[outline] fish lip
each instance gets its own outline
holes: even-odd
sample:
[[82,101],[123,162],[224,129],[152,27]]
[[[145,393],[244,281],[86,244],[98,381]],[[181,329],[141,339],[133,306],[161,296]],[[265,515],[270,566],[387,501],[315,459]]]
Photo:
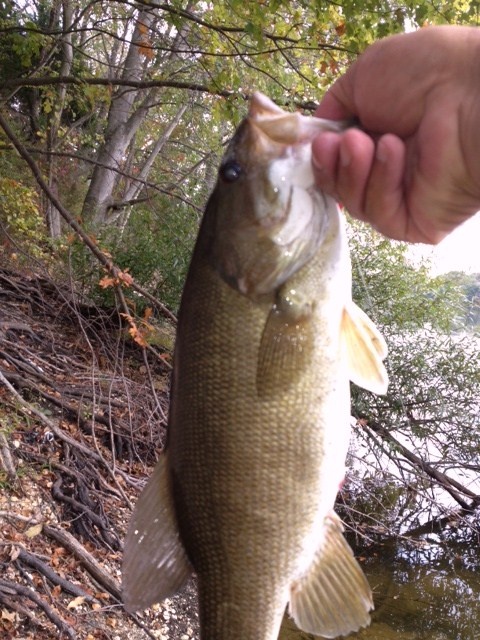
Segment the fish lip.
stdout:
[[250,99],[248,113],[248,117],[259,117],[263,110],[272,114],[272,115],[283,116],[286,112],[277,105],[264,94],[258,91],[255,91],[251,94]]
[[254,124],[273,142],[288,145],[302,144],[310,142],[319,134],[324,131],[340,132],[351,126],[353,122],[343,121],[336,121],[309,116],[305,116],[298,112],[286,112],[264,95],[258,92],[254,92],[251,97],[247,119]]

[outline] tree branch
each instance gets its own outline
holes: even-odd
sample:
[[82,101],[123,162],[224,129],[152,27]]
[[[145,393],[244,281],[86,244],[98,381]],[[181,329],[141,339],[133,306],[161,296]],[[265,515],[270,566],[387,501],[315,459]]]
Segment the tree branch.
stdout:
[[91,553],[87,551],[83,545],[72,535],[66,531],[49,525],[43,525],[43,532],[49,537],[55,540],[62,546],[72,553],[93,578],[99,584],[109,592],[116,600],[121,601],[121,592],[120,585],[109,575],[104,570]]
[[44,611],[47,617],[56,625],[60,632],[73,640],[77,637],[74,629],[58,616],[43,599],[38,596],[32,589],[16,583],[2,579],[0,582],[0,591],[6,591],[10,593],[14,592],[15,594],[31,600]]
[[[67,223],[74,231],[106,270],[109,273],[115,278],[119,278],[122,272],[105,253],[101,250],[93,239],[87,234],[76,220],[52,191],[43,177],[38,166],[30,154],[12,130],[2,113],[0,111],[0,125],[21,157],[25,160],[41,189],[53,204]],[[132,282],[130,287],[148,299],[163,315],[176,324],[176,317],[168,308],[137,284]],[[119,283],[115,288],[124,313],[129,314],[129,310],[124,297],[122,287]]]
[[[414,466],[422,470],[428,476],[440,484],[456,501],[466,512],[471,512],[477,508],[480,503],[480,496],[465,487],[457,481],[436,469],[427,462],[409,450],[401,443],[386,429],[377,423],[369,421],[366,425],[361,419],[359,423],[362,427],[368,433],[370,429],[376,433],[383,439],[392,444],[401,454],[406,459]],[[470,504],[460,495],[460,493],[466,496],[472,500]]]
[[52,583],[60,586],[62,590],[75,596],[84,598],[86,602],[94,602],[95,598],[90,595],[79,586],[60,576],[48,565],[35,555],[22,548],[19,549],[18,560],[32,567],[47,578]]
[[[70,76],[42,76],[40,77],[16,78],[5,79],[2,83],[2,87],[7,88],[52,86],[67,84],[79,86],[88,85],[106,86],[110,87],[117,86],[121,86],[128,87],[134,90],[153,88],[172,88],[181,89],[198,92],[225,98],[233,98],[247,101],[252,97],[250,93],[240,92],[220,89],[212,85],[177,81],[155,78],[148,80],[113,79],[103,78],[90,78]],[[311,111],[318,106],[310,101],[305,102],[297,102],[293,103],[295,107]],[[284,106],[288,106],[286,102]]]
[[2,87],[7,88],[15,88],[23,86],[37,87],[44,86],[53,86],[67,84],[79,86],[90,85],[126,87],[138,90],[138,89],[159,88],[161,87],[183,89],[211,94],[223,97],[239,97],[245,100],[248,100],[248,94],[225,90],[220,90],[204,84],[168,80],[159,78],[147,80],[139,80],[119,78],[118,79],[98,78],[90,77],[90,78],[71,76],[42,76],[40,77],[16,78],[6,79],[2,81]]

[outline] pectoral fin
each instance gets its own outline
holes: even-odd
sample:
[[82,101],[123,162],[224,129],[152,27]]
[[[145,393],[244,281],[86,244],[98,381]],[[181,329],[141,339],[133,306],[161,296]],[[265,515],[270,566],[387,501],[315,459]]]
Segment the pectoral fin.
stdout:
[[278,294],[276,303],[269,314],[264,329],[261,341],[257,366],[257,392],[260,397],[285,392],[305,370],[311,361],[313,351],[314,337],[313,328],[311,320],[313,306],[309,301],[303,300],[296,291],[282,291]]
[[125,542],[122,572],[122,584],[123,600],[126,608],[129,612],[145,608],[175,593],[184,583],[193,571],[180,540],[170,491],[166,458],[162,456],[140,497],[133,514]]
[[343,311],[341,331],[343,344],[351,381],[360,386],[372,392],[379,394],[385,394],[388,386],[388,376],[382,361],[387,356],[387,347],[383,338],[371,320],[358,306],[351,302]]
[[302,630],[326,638],[335,638],[349,633],[369,624],[370,620],[369,612],[373,607],[371,591],[367,581],[350,548],[343,536],[343,526],[337,515],[333,511],[325,520],[325,538],[307,574],[293,585],[291,589],[289,610],[297,625]]

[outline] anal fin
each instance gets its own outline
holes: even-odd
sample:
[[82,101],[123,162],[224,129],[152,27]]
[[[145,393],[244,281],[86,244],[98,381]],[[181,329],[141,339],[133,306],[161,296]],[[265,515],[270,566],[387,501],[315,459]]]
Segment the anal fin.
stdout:
[[369,612],[373,607],[371,590],[362,570],[356,560],[351,549],[343,536],[343,526],[336,513],[330,512],[325,521],[325,535],[322,546],[318,551],[308,573],[291,586],[289,611],[298,627],[307,632],[327,638],[334,638],[351,633],[369,624],[370,620]]
[[141,494],[134,511],[125,542],[122,571],[122,594],[125,607],[129,612],[143,609],[175,593],[185,582],[193,571],[180,539],[170,489],[166,456],[162,455],[153,473]]

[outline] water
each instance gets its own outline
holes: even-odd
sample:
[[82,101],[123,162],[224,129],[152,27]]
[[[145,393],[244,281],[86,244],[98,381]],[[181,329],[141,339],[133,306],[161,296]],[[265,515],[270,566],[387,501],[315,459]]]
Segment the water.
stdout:
[[[374,544],[360,559],[373,591],[375,606],[370,627],[348,637],[353,640],[480,640],[480,561],[479,544],[472,530],[464,531],[450,529],[441,534],[427,534],[415,540],[389,540],[382,544]],[[291,620],[285,618],[279,640],[312,640],[315,636],[299,631]]]
[[[374,594],[375,606],[371,627],[349,637],[367,640],[480,640],[480,523],[478,515],[462,516],[460,507],[444,489],[427,478],[422,478],[412,470],[400,475],[391,460],[383,462],[381,472],[372,477],[368,470],[368,453],[363,460],[363,471],[358,466],[347,499],[351,501],[349,507],[339,508],[347,522],[362,520],[357,513],[366,514],[366,527],[351,538],[352,546],[360,557]],[[478,474],[460,471],[458,475],[450,470],[449,475],[460,481],[478,494]],[[409,448],[417,453],[426,443],[411,442]],[[428,460],[436,459],[428,449],[422,457]],[[349,515],[351,507],[357,512]]]
[[[341,494],[337,510],[347,526],[347,536],[366,574],[373,591],[375,606],[371,626],[349,636],[349,640],[480,640],[480,514],[462,515],[458,504],[443,490],[428,478],[421,478],[410,469],[400,474],[391,459],[370,460],[371,452],[362,448],[362,438],[357,435],[353,448],[356,457],[351,456],[349,478]],[[312,640],[314,636],[299,631],[290,619],[285,618],[279,640]],[[474,473],[472,477],[460,476],[460,479],[478,492],[478,474]],[[419,444],[411,447],[415,451],[421,448]]]
[[477,541],[465,542],[445,539],[445,536],[427,536],[414,541],[392,541],[376,549],[365,562],[365,569],[374,593],[375,607],[372,627],[350,637],[372,640],[377,637],[397,639],[427,640],[478,640],[480,636],[480,561]]
[[[367,515],[366,536],[355,536],[357,552],[365,557],[364,567],[374,593],[376,609],[371,628],[350,637],[368,640],[379,638],[404,640],[480,640],[480,518],[479,514],[464,515],[458,503],[442,485],[419,473],[419,469],[403,464],[400,455],[372,462],[372,451],[362,450],[357,430],[355,447],[356,459],[352,459],[352,489],[347,497],[356,511],[355,520],[359,520],[358,513]],[[471,465],[449,465],[441,452],[444,435],[440,433],[435,441],[400,435],[402,444],[478,496],[480,492],[480,481],[478,473],[478,454],[471,457]],[[348,508],[344,508],[343,516],[348,520]]]

